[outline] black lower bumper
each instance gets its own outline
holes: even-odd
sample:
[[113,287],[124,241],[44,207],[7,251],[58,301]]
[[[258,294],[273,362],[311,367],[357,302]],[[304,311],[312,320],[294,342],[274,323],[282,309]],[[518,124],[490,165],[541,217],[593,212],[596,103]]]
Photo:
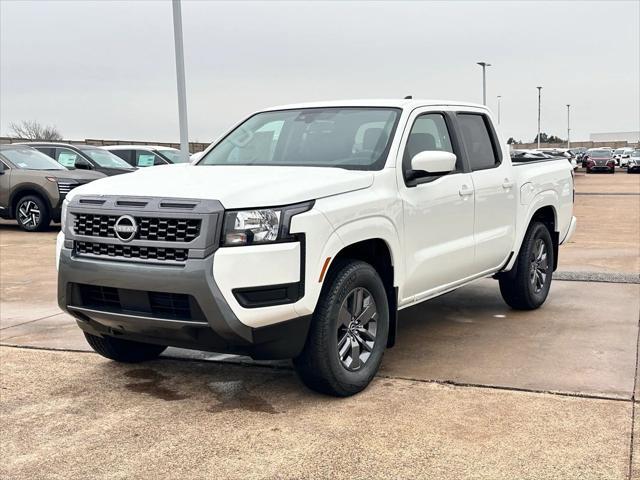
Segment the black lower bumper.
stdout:
[[[240,322],[226,302],[213,277],[214,254],[204,259],[188,260],[184,266],[176,266],[96,260],[72,256],[71,249],[63,248],[60,257],[58,284],[58,302],[60,307],[75,317],[81,329],[95,335],[105,335],[142,342],[200,350],[248,355],[257,359],[278,359],[295,357],[300,353],[305,343],[311,317],[299,317],[261,328],[251,328]],[[85,289],[98,286],[99,293],[88,297]]]

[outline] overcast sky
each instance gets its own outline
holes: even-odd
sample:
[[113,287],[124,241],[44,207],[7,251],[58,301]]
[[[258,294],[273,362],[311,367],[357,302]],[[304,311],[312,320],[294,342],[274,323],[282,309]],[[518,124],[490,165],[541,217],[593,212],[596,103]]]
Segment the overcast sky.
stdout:
[[[566,137],[566,103],[572,104],[572,139],[588,141],[589,133],[640,130],[640,1],[566,2],[317,2],[214,2],[186,0],[183,5],[189,133],[190,141],[211,141],[246,114],[271,105],[328,99],[393,97],[436,98],[482,102],[481,68],[475,62],[485,60],[495,65],[487,69],[488,104],[495,113],[497,94],[502,96],[501,126],[505,135],[532,142],[537,129],[537,85],[542,85],[542,131]],[[0,1],[0,133],[8,134],[8,122],[29,119],[55,125],[68,140],[90,138],[171,141],[179,140],[171,3],[167,1]]]

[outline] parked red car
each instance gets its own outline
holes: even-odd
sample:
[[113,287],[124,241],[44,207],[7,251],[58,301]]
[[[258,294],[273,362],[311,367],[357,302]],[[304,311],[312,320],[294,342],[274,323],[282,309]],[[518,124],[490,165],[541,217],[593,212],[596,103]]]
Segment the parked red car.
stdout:
[[611,150],[605,149],[595,149],[587,151],[586,170],[587,174],[597,171],[605,171],[609,173],[615,173],[615,168],[616,164],[614,159],[613,159]]

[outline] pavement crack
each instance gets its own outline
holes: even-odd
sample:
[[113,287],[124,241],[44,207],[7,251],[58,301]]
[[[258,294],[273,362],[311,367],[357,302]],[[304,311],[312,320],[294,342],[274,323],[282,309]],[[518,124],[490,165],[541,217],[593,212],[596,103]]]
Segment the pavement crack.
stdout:
[[0,328],[0,331],[32,323],[42,320],[46,319],[59,315],[63,314],[65,312],[60,311],[60,312],[39,318],[31,320],[30,320],[16,324]]

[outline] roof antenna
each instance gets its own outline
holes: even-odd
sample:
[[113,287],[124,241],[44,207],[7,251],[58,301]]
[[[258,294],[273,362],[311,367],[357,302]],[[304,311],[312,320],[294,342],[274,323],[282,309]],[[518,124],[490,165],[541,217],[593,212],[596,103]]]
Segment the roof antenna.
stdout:
[[408,95],[403,98],[405,99],[411,99],[413,98],[412,95]]

